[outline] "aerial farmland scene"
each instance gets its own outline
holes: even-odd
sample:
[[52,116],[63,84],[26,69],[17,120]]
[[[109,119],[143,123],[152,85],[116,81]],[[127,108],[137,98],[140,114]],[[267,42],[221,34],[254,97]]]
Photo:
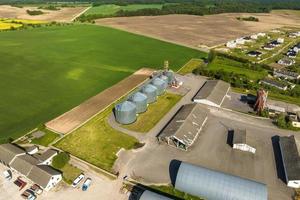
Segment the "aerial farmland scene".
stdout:
[[80,0],[76,1],[32,0],[0,0],[0,200],[192,200],[300,200],[300,0]]

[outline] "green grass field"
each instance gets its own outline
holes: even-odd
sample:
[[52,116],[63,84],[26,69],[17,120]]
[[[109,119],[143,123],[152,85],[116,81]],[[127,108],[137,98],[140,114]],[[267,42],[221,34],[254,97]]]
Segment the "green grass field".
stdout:
[[132,149],[138,142],[135,138],[114,129],[108,124],[108,117],[112,112],[113,105],[107,108],[107,109],[96,116],[83,126],[56,143],[55,146],[69,153],[107,171],[112,172],[112,167],[114,163],[117,158],[116,154],[121,148],[128,149]]
[[136,121],[132,124],[127,125],[123,125],[124,128],[134,131],[139,132],[146,133],[152,129],[170,110],[181,98],[181,96],[179,95],[168,93],[166,93],[158,97],[157,101],[154,103],[149,105],[147,111],[139,115]]
[[161,68],[164,60],[169,60],[171,69],[177,70],[192,58],[207,56],[205,54],[195,50],[149,38],[109,28],[92,25],[74,25],[70,26],[58,26],[38,28],[27,30],[4,32],[0,33],[1,40],[0,49],[1,60],[0,83],[1,92],[0,105],[1,110],[0,117],[0,138],[8,137],[17,138],[37,126],[65,112],[91,97],[123,79],[142,67]]
[[162,9],[163,4],[133,4],[124,6],[120,6],[112,4],[109,4],[107,5],[96,6],[91,8],[86,12],[85,11],[85,15],[101,14],[104,15],[112,15],[121,10],[129,11],[133,11],[141,9],[152,8]]
[[249,69],[250,68],[243,67],[242,63],[237,61],[226,58],[221,57],[217,57],[217,58],[213,60],[213,62],[208,65],[208,69],[213,70],[221,70],[221,69],[228,72],[234,72],[238,74],[242,74],[245,75],[251,79],[254,80],[262,79],[263,77],[267,76],[267,71],[265,70],[261,71],[257,71]]

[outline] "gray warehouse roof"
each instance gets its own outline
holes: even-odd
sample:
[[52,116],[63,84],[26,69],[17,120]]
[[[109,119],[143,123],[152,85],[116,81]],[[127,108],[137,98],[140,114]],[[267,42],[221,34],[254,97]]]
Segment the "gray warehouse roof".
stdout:
[[205,82],[205,83],[200,89],[194,98],[193,98],[194,100],[205,99],[219,105],[221,104],[228,91],[230,87],[230,84],[226,82],[219,80],[209,80]]
[[280,139],[279,141],[282,158],[285,170],[287,181],[292,180],[300,180],[300,158],[299,153],[294,136],[289,136],[291,137],[280,137]]
[[178,171],[175,184],[175,188],[179,190],[190,194],[196,196],[201,197],[205,199],[212,200],[267,200],[267,188],[265,184],[260,183],[239,177],[208,169],[206,168],[193,165],[186,163],[181,163]]
[[161,195],[147,190],[146,191],[145,190],[139,199],[140,200],[172,200],[172,199]]
[[246,144],[246,132],[245,128],[244,130],[239,129],[235,129],[234,131],[233,138],[233,144]]
[[47,149],[46,151],[41,154],[34,154],[33,156],[39,160],[39,161],[43,162],[47,160],[53,156],[57,154],[57,151],[53,149]]
[[26,154],[27,155],[22,155],[15,158],[11,164],[11,167],[19,172],[24,175],[27,176],[33,167],[35,165],[39,164],[39,161],[35,158],[31,156]]
[[188,146],[191,145],[195,138],[198,134],[201,129],[202,126],[206,120],[208,115],[209,110],[199,105],[194,103],[195,104],[189,104],[182,106],[165,128],[162,131],[159,136],[160,137],[171,137],[171,136],[175,137],[181,141]]
[[6,164],[10,164],[10,163],[14,158],[16,155],[25,154],[25,151],[19,147],[9,143],[5,144],[1,144],[0,147],[0,160],[4,161]]
[[43,187],[43,188],[47,188],[46,187],[50,180],[53,175],[57,175],[61,174],[61,173],[51,167],[47,165],[36,165],[38,166],[33,166],[31,171],[30,172],[28,176],[28,178],[37,184]]

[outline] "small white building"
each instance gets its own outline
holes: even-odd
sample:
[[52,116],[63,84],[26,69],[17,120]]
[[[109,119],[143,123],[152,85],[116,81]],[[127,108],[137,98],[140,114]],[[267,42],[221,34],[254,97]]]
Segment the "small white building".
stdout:
[[34,145],[26,148],[26,152],[31,155],[36,154],[37,153],[39,149],[38,150],[38,146]]
[[283,58],[279,60],[278,63],[278,64],[286,66],[290,66],[294,64],[295,64],[295,60],[288,58]]
[[59,153],[55,150],[53,149],[49,149],[47,150],[41,154],[35,154],[34,157],[38,159],[40,161],[40,165],[51,165],[52,163],[53,158]]
[[300,74],[293,72],[285,70],[274,70],[273,73],[274,77],[284,78],[285,79],[296,80],[300,78]]
[[226,47],[231,48],[236,48],[237,45],[235,41],[230,41],[226,43]]
[[288,187],[296,188],[300,188],[300,161],[299,150],[295,139],[294,136],[289,136],[287,137],[280,137],[279,142],[282,160],[285,174],[286,183]]
[[236,39],[235,43],[236,41],[236,44],[244,45],[246,41],[244,38],[239,38],[237,39]]
[[298,128],[300,128],[300,112],[295,113],[297,114],[289,115],[289,116],[291,123],[292,121],[292,126]]
[[237,149],[242,151],[249,152],[255,154],[256,150],[253,146],[252,148],[248,143],[247,145],[247,135],[246,130],[235,129],[233,133],[233,137],[232,144],[233,149]]
[[278,37],[277,42],[282,44],[283,42],[284,44],[284,38],[279,38]]

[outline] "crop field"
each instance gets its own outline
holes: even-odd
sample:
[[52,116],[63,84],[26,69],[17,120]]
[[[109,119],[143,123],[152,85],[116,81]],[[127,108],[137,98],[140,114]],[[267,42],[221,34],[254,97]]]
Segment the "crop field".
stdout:
[[19,28],[23,26],[23,24],[41,24],[46,23],[48,22],[36,20],[28,20],[14,19],[10,19],[0,18],[0,30],[8,30],[14,28]]
[[[185,15],[144,16],[130,17],[109,18],[96,20],[97,24],[118,28],[124,30],[165,40],[184,45],[198,48],[207,47],[211,48],[237,38],[258,32],[264,32],[275,28],[279,28],[285,26],[300,26],[300,16],[298,12],[276,11],[278,12],[264,13],[229,13],[203,16]],[[235,18],[240,17],[249,16],[250,15],[259,19],[259,22],[250,22],[240,21]]]
[[112,4],[109,4],[107,5],[96,6],[91,8],[86,12],[84,13],[87,15],[99,14],[106,15],[112,15],[121,10],[129,11],[133,11],[141,9],[152,8],[162,9],[163,4],[134,4],[123,6],[116,5]]
[[86,100],[118,82],[143,67],[161,68],[165,59],[169,60],[171,69],[177,70],[192,58],[202,57],[207,55],[199,51],[149,38],[109,28],[90,25],[75,25],[71,26],[55,26],[16,31],[4,32],[0,33],[1,42],[0,49],[1,60],[0,83],[1,92],[0,105],[0,138],[9,137],[16,138],[23,135],[29,130],[62,114]]
[[[7,5],[0,5],[0,18],[24,19],[34,20],[53,21],[65,22],[69,22],[76,16],[80,13],[84,11],[87,7],[82,6],[70,7],[65,7],[61,8],[58,10],[51,10],[41,9],[38,7],[36,7],[40,5],[33,6],[31,5],[25,5],[22,7],[15,7]],[[39,15],[35,15],[33,16],[28,14],[26,10],[39,10],[43,12],[43,14]]]

